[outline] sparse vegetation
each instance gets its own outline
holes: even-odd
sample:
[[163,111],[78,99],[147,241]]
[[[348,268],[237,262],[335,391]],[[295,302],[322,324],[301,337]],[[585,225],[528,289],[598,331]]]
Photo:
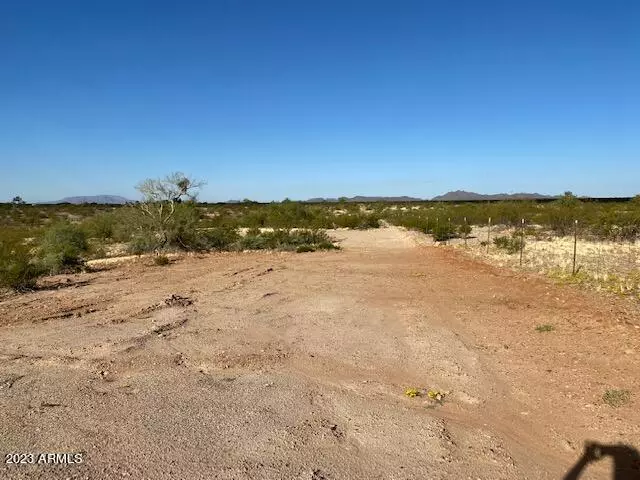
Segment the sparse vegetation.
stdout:
[[244,250],[263,249],[267,249],[303,252],[308,251],[314,251],[320,249],[337,249],[338,247],[333,244],[329,236],[323,230],[295,230],[280,229],[271,231],[259,231],[251,230],[237,242],[238,249]]
[[202,244],[208,249],[218,251],[224,251],[233,250],[235,245],[241,237],[235,228],[223,227],[214,227],[201,232],[200,232]]
[[410,398],[414,398],[420,396],[421,396],[421,392],[419,389],[412,387],[411,388],[407,388],[405,391],[405,395]]
[[48,272],[52,274],[73,271],[77,271],[83,266],[83,260],[82,256],[88,251],[89,246],[87,240],[86,234],[79,226],[66,222],[60,222],[53,225],[46,230],[40,242],[38,250],[39,261],[42,267]]
[[443,403],[445,398],[448,394],[450,392],[447,392],[439,390],[432,389],[427,392],[427,395],[430,399],[439,403]]
[[[180,172],[175,172],[162,179],[147,179],[138,184],[136,188],[142,195],[143,199],[137,206],[142,216],[137,219],[137,230],[145,234],[145,245],[153,246],[153,250],[160,250],[168,246],[173,246],[185,249],[194,249],[198,247],[196,231],[200,217],[194,203],[199,190],[205,183],[192,179]],[[189,204],[182,204],[185,200]]]
[[37,279],[44,273],[42,267],[33,261],[29,253],[27,248],[15,245],[11,246],[4,244],[0,244],[0,287],[11,289],[17,291],[24,291],[33,289],[36,285]]
[[431,231],[434,241],[438,241],[440,242],[449,240],[456,237],[456,235],[453,228],[450,227],[449,224],[439,224]]
[[549,324],[544,324],[536,326],[535,330],[538,332],[542,333],[543,332],[550,332],[555,330],[555,328],[553,325]]
[[165,255],[159,255],[154,257],[153,261],[155,266],[165,266],[170,264],[170,259]]
[[523,241],[521,237],[518,233],[514,233],[514,235],[510,237],[506,236],[500,236],[493,239],[494,244],[497,248],[505,251],[510,254],[514,254],[520,251],[523,245]]
[[615,408],[623,406],[629,402],[631,398],[631,394],[629,390],[621,389],[610,389],[605,391],[602,398],[605,403],[610,406]]
[[[0,243],[30,245],[25,254],[31,264],[38,263],[46,272],[66,271],[81,268],[81,258],[96,258],[101,254],[116,255],[122,252],[137,254],[182,250],[191,251],[226,251],[256,249],[281,249],[301,252],[335,247],[329,239],[302,239],[295,229],[316,232],[332,228],[366,229],[391,224],[428,233],[437,242],[459,242],[463,237],[476,238],[488,252],[518,253],[522,242],[518,230],[522,217],[527,220],[526,237],[530,243],[575,233],[575,219],[579,220],[577,235],[581,241],[635,242],[640,236],[640,201],[634,199],[628,202],[599,202],[584,201],[569,192],[555,201],[452,202],[362,203],[344,201],[329,203],[307,203],[292,201],[264,204],[248,200],[235,204],[218,204],[196,203],[197,192],[203,183],[177,173],[158,180],[146,180],[137,186],[143,195],[143,202],[123,206],[103,205],[27,205],[16,197],[12,203],[0,204]],[[577,275],[566,278],[566,266],[559,268],[563,282],[582,284],[622,294],[640,292],[640,276],[625,270],[594,274],[579,266]],[[63,248],[53,253],[51,241],[38,246],[46,231],[59,223],[72,225],[83,232],[90,248],[74,246],[66,255]],[[487,238],[479,238],[474,229],[486,226],[490,216],[495,231],[487,246]],[[251,229],[243,236],[238,230],[243,228]],[[529,250],[526,245],[525,262]]]

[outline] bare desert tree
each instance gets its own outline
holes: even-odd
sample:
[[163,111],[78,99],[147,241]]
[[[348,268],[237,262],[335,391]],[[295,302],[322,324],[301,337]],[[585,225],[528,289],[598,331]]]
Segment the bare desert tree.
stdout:
[[139,183],[136,188],[142,195],[142,199],[137,205],[153,229],[159,241],[158,249],[164,247],[168,240],[168,229],[175,214],[177,205],[185,201],[195,201],[200,190],[205,182],[191,178],[180,172],[174,172],[161,179],[147,179]]

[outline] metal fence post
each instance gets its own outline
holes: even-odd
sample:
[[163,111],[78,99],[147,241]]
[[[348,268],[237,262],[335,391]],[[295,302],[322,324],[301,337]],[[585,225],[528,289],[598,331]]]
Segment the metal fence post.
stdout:
[[523,217],[521,220],[521,236],[520,255],[520,267],[522,267],[523,256],[524,242],[524,232],[525,220]]
[[465,249],[467,246],[467,217],[464,217],[464,241]]
[[578,219],[574,220],[574,241],[573,258],[573,262],[572,275],[574,275],[575,277],[576,271],[576,265],[577,245],[577,233]]

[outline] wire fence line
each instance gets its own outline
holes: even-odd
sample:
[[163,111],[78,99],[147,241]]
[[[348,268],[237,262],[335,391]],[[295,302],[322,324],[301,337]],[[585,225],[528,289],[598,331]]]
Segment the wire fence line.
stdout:
[[[451,220],[451,227],[445,235],[438,231],[426,232],[432,234],[433,243],[451,245],[462,248],[475,256],[483,258],[491,263],[518,269],[531,270],[554,277],[568,283],[575,283],[587,285],[621,294],[636,296],[640,299],[640,244],[636,238],[611,240],[599,239],[589,234],[585,235],[578,218],[572,220],[572,229],[563,236],[541,225],[530,224],[525,218],[521,218],[517,225],[509,224],[505,225],[490,218],[481,226],[477,225],[469,226],[468,219],[463,217],[460,221]],[[437,217],[433,225],[442,223]],[[448,216],[446,225],[450,225]],[[456,230],[456,224],[460,229]]]

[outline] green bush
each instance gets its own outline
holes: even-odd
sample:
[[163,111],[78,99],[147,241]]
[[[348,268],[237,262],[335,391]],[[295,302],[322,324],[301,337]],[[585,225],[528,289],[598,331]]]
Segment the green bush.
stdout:
[[165,266],[169,264],[170,262],[169,258],[165,255],[159,255],[154,257],[153,261],[156,266]]
[[166,223],[166,241],[165,248],[170,248],[172,247],[183,250],[200,250],[203,248],[202,235],[198,230],[201,213],[192,203],[177,204],[173,217]]
[[376,214],[351,213],[353,214],[335,215],[331,222],[332,226],[339,228],[362,229],[379,228],[380,224],[380,216]]
[[465,224],[462,224],[457,227],[458,235],[463,237],[467,236],[471,233],[472,229],[471,225]]
[[[199,229],[201,214],[197,207],[192,203],[176,204],[174,215],[164,217],[163,223],[159,224],[137,207],[132,207],[122,213],[122,226],[117,236],[128,243],[128,250],[135,255],[163,250],[185,250],[190,251],[206,249],[207,240]],[[153,205],[149,208],[159,208],[159,205]],[[163,207],[169,208],[169,204]]]
[[150,253],[156,251],[160,243],[157,237],[153,232],[146,231],[142,231],[135,234],[128,244],[128,252],[134,255],[141,255],[145,253]]
[[290,242],[298,244],[319,244],[325,242],[330,242],[330,237],[325,231],[321,230],[297,230],[292,232],[288,233],[287,240]]
[[456,236],[453,229],[449,225],[440,223],[442,224],[437,225],[433,230],[433,237],[435,241],[446,241],[450,239],[455,238]]
[[207,230],[200,233],[201,243],[204,249],[221,251],[225,251],[233,249],[234,245],[240,238],[240,236],[235,228],[216,227]]
[[330,237],[323,230],[300,230],[292,231],[285,229],[275,229],[277,230],[258,233],[252,230],[239,240],[237,244],[239,249],[244,250],[254,250],[265,249],[297,251],[298,247],[318,249],[324,249],[337,248],[331,241]]
[[361,217],[361,220],[357,228],[360,229],[375,229],[380,227],[380,221],[381,219],[379,215],[374,213],[369,213],[371,214],[366,214]]
[[134,236],[142,231],[151,230],[151,225],[149,219],[145,218],[137,207],[131,206],[125,206],[113,213],[114,222],[111,238],[117,242],[128,243]]
[[306,245],[300,245],[296,248],[296,252],[299,253],[313,252],[317,250],[313,247],[314,246],[304,244]]
[[320,241],[316,246],[317,249],[326,250],[338,250],[341,248],[328,240],[324,241]]
[[85,232],[79,226],[66,222],[61,222],[53,225],[45,231],[39,245],[39,256],[42,267],[47,271],[52,274],[70,271],[76,271],[83,266],[82,255],[86,253],[89,248]]
[[41,266],[33,262],[26,247],[15,246],[11,247],[4,244],[0,244],[0,287],[9,288],[18,291],[26,291],[35,288],[37,280],[44,272]]
[[265,249],[269,248],[267,244],[267,240],[260,234],[256,235],[249,235],[247,234],[240,239],[237,243],[237,248],[240,250],[256,250]]
[[85,224],[86,229],[90,237],[105,240],[113,238],[117,223],[116,215],[111,212],[104,212],[106,213],[101,213],[87,220]]
[[512,254],[519,252],[523,244],[522,238],[518,234],[518,236],[515,235],[511,237],[503,236],[495,237],[493,240],[494,244],[498,249],[505,250],[507,253]]
[[333,226],[337,228],[344,228],[357,229],[360,224],[360,221],[357,215],[337,215],[333,220]]

